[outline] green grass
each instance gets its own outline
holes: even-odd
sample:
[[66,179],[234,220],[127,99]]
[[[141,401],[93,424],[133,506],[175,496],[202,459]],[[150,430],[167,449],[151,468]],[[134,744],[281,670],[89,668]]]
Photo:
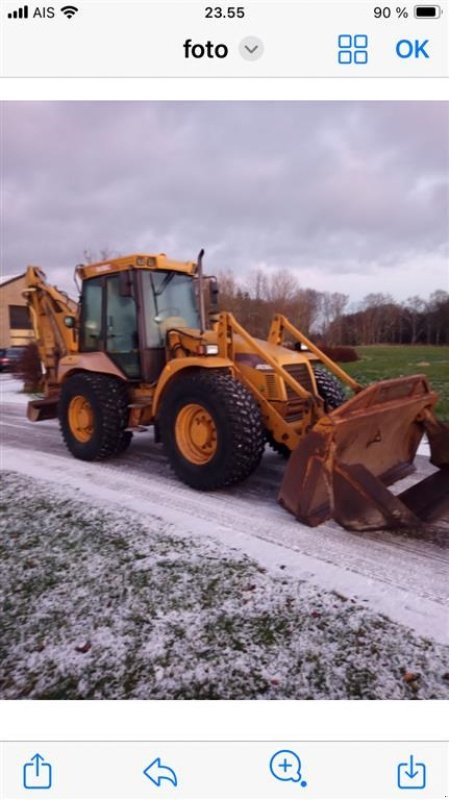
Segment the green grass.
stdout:
[[436,412],[440,419],[449,420],[449,346],[441,346],[405,345],[401,346],[389,345],[373,345],[356,348],[360,361],[342,364],[343,368],[358,381],[365,385],[379,380],[415,374],[424,374],[428,377],[431,387],[439,394],[439,400],[436,408]]

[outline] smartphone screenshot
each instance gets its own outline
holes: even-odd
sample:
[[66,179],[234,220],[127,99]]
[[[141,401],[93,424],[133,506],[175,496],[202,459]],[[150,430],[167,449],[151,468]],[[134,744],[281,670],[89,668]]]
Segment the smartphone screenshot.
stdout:
[[447,800],[449,796],[449,14],[448,1],[304,0],[77,0],[73,3],[2,0],[0,11],[0,378],[1,412],[0,664],[0,800]]

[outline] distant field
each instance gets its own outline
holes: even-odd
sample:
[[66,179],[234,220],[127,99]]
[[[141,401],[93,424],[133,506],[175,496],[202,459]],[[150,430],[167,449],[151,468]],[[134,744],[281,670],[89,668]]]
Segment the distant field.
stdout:
[[348,373],[364,384],[384,379],[422,373],[428,377],[432,387],[439,395],[440,399],[436,408],[438,416],[442,419],[449,420],[449,346],[414,346],[373,345],[356,348],[360,361],[341,365]]

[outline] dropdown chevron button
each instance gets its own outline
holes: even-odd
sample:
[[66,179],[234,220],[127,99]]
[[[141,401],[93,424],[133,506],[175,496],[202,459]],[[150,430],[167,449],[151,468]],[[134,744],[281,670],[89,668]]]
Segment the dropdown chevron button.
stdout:
[[240,41],[239,50],[240,54],[245,60],[254,61],[259,59],[263,55],[264,47],[262,40],[257,37],[249,36]]

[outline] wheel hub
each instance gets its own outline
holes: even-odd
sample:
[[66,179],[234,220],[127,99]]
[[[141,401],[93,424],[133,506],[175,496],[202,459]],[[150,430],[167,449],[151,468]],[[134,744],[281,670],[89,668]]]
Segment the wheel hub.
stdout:
[[77,395],[71,399],[68,411],[68,418],[70,429],[74,437],[80,442],[84,443],[89,441],[92,437],[94,428],[93,423],[94,416],[92,407],[87,399],[81,395]]
[[215,454],[217,447],[217,430],[212,416],[204,407],[199,404],[192,403],[187,405],[180,410],[176,420],[175,431],[176,443],[183,456],[193,464],[201,465],[210,461]]

